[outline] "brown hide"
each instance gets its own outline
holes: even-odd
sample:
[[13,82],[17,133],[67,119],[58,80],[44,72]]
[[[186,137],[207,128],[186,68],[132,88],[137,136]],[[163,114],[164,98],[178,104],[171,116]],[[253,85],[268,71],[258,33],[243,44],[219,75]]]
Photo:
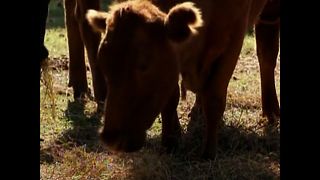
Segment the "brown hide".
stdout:
[[[163,126],[170,127],[174,127],[167,134],[168,138],[175,137],[180,133],[180,128],[177,116],[176,109],[179,98],[179,88],[178,84],[179,70],[176,55],[167,36],[166,30],[164,24],[165,14],[149,3],[143,2],[141,3],[130,2],[112,6],[110,11],[106,14],[98,13],[90,10],[87,16],[90,22],[98,31],[101,30],[103,34],[103,38],[98,51],[98,62],[102,69],[108,84],[108,91],[104,118],[105,124],[101,134],[102,139],[111,150],[131,152],[141,148],[145,140],[146,131],[152,124],[157,115],[161,112],[164,112],[163,118]],[[106,26],[101,25],[104,19]],[[163,143],[171,143],[167,139]]]
[[[279,46],[279,0],[212,0],[194,1],[194,6],[189,3],[178,4],[186,1],[174,1],[152,0],[159,9],[146,1],[131,1],[112,6],[107,13],[90,11],[87,16],[91,26],[102,33],[103,37],[98,52],[98,66],[107,80],[108,88],[105,112],[105,125],[101,134],[102,140],[113,150],[130,152],[141,148],[145,139],[145,132],[150,127],[157,115],[161,113],[163,122],[162,137],[163,144],[170,149],[175,146],[180,135],[180,127],[176,110],[179,98],[178,79],[178,73],[182,74],[184,87],[196,93],[198,102],[204,113],[206,121],[206,129],[202,156],[214,159],[216,152],[218,125],[222,118],[225,109],[227,88],[241,50],[244,37],[249,26],[256,24],[257,49],[261,72],[262,96],[263,112],[272,123],[279,119],[280,114],[278,101],[276,95],[274,80],[274,72]],[[202,18],[203,24],[193,25],[198,23]],[[262,13],[261,19],[258,17]],[[200,15],[197,8],[201,11]]]
[[[204,111],[207,127],[203,156],[208,157],[215,157],[218,126],[219,122],[222,118],[225,107],[227,89],[229,81],[235,67],[242,45],[245,33],[250,26],[256,24],[256,32],[257,52],[260,66],[262,91],[262,104],[263,114],[266,115],[270,123],[273,123],[279,119],[280,115],[279,105],[276,94],[274,76],[274,71],[278,54],[279,47],[280,5],[280,0],[265,1],[257,0],[248,1],[238,0],[223,0],[219,1],[195,1],[197,6],[201,8],[204,24],[203,28],[199,30],[199,36],[194,36],[193,40],[182,46],[178,47],[179,51],[181,69],[180,69],[183,79],[183,86],[197,94],[197,102]],[[173,6],[165,4],[166,7]],[[159,0],[158,3],[163,3]]]

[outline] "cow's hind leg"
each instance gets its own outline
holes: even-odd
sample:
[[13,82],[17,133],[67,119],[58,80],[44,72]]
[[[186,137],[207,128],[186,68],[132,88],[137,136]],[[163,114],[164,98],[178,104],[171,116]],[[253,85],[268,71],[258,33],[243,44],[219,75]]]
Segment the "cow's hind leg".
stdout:
[[225,53],[226,56],[217,59],[215,64],[212,65],[211,71],[207,82],[204,88],[196,94],[201,97],[201,107],[204,115],[206,128],[204,136],[204,147],[202,156],[205,158],[214,159],[216,156],[216,151],[218,140],[218,133],[223,116],[225,110],[226,102],[227,89],[230,78],[237,61],[236,53],[232,51],[229,51]]
[[[216,151],[218,139],[219,122],[222,121],[222,118],[226,103],[226,96],[222,94],[216,93],[217,92],[212,93],[208,92],[213,89],[209,89],[205,91],[207,92],[203,92],[202,95],[204,98],[202,102],[202,107],[204,112],[206,123],[206,127],[204,139],[204,147],[202,155],[205,158],[214,159],[216,156]],[[225,92],[220,91],[223,93]]]
[[97,0],[77,0],[78,4],[77,5],[79,10],[77,14],[79,20],[79,24],[81,36],[86,47],[86,48],[91,69],[93,85],[94,95],[95,99],[98,103],[98,110],[101,108],[104,102],[106,95],[106,83],[104,79],[103,75],[100,69],[99,68],[97,61],[97,52],[100,40],[100,33],[94,32],[85,17],[85,15],[88,9],[94,9],[99,10],[100,6],[99,1]]
[[275,83],[274,70],[275,70],[278,53],[279,47],[279,30],[280,26],[279,23],[272,24],[268,24],[258,23],[255,29],[256,33],[256,37],[257,51],[259,61],[260,69],[261,81],[262,99],[262,103],[263,115],[266,116],[271,124],[275,123],[280,117],[280,112],[279,105],[276,92]]
[[88,88],[86,72],[86,68],[84,56],[84,45],[81,38],[79,28],[78,22],[75,16],[76,0],[64,0],[65,6],[64,5],[65,10],[65,20],[67,31],[68,42],[69,54],[69,86],[73,88],[74,94],[74,98],[77,99],[88,93]]
[[[197,93],[201,100],[200,101],[206,124],[206,129],[204,133],[204,147],[202,155],[205,158],[214,159],[216,155],[218,139],[218,131],[222,124],[222,120],[226,105],[226,101],[228,85],[236,65],[242,46],[245,33],[245,23],[239,22],[238,30],[230,33],[229,38],[230,36],[229,42],[224,51],[220,53],[213,56],[213,55],[209,53],[208,59],[214,59],[209,65],[208,72],[204,72],[204,74],[207,74],[206,79],[203,86]],[[207,51],[210,52],[210,49]]]
[[179,87],[177,84],[177,87],[174,92],[172,96],[169,100],[167,104],[161,113],[162,121],[162,145],[167,148],[168,153],[169,152],[175,149],[175,148],[178,144],[179,140],[181,137],[181,129],[176,109],[178,105],[180,95],[179,91]]

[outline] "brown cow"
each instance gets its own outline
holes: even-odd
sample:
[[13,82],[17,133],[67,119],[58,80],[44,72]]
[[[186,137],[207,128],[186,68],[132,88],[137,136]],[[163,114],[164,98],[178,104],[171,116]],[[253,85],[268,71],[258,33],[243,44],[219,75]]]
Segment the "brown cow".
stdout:
[[133,0],[111,6],[109,12],[101,12],[93,10],[88,11],[87,18],[93,28],[102,33],[102,37],[98,52],[98,62],[108,83],[108,90],[104,116],[105,124],[101,134],[102,139],[110,149],[128,152],[140,149],[145,141],[146,131],[152,124],[160,112],[162,117],[162,142],[169,150],[174,147],[180,136],[180,126],[176,110],[179,99],[178,75],[182,75],[184,86],[195,93],[205,116],[206,122],[206,128],[203,153],[203,157],[214,158],[216,153],[217,135],[218,125],[222,118],[225,108],[228,83],[236,65],[247,29],[257,21],[256,31],[258,55],[261,69],[263,110],[270,122],[274,122],[280,115],[274,84],[274,70],[278,53],[279,33],[279,0],[207,0],[190,2],[178,1],[154,1],[155,5],[145,0]]

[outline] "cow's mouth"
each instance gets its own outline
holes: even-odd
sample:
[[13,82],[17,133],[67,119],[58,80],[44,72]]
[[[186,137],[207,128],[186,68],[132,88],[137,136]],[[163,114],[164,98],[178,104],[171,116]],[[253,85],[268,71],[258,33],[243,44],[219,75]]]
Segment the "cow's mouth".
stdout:
[[140,133],[117,133],[105,131],[101,131],[103,132],[100,135],[102,142],[106,145],[107,149],[113,152],[125,152],[129,153],[130,152],[134,152],[140,150],[143,146],[145,142],[146,136],[146,132]]

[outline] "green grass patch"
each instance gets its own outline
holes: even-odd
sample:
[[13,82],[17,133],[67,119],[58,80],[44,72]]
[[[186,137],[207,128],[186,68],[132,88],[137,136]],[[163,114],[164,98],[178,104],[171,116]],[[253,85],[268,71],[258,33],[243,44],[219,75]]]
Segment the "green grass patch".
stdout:
[[67,36],[65,28],[55,28],[51,29],[47,29],[46,31],[45,40],[45,45],[47,48],[49,52],[49,56],[52,57],[58,57],[67,56],[68,54]]

